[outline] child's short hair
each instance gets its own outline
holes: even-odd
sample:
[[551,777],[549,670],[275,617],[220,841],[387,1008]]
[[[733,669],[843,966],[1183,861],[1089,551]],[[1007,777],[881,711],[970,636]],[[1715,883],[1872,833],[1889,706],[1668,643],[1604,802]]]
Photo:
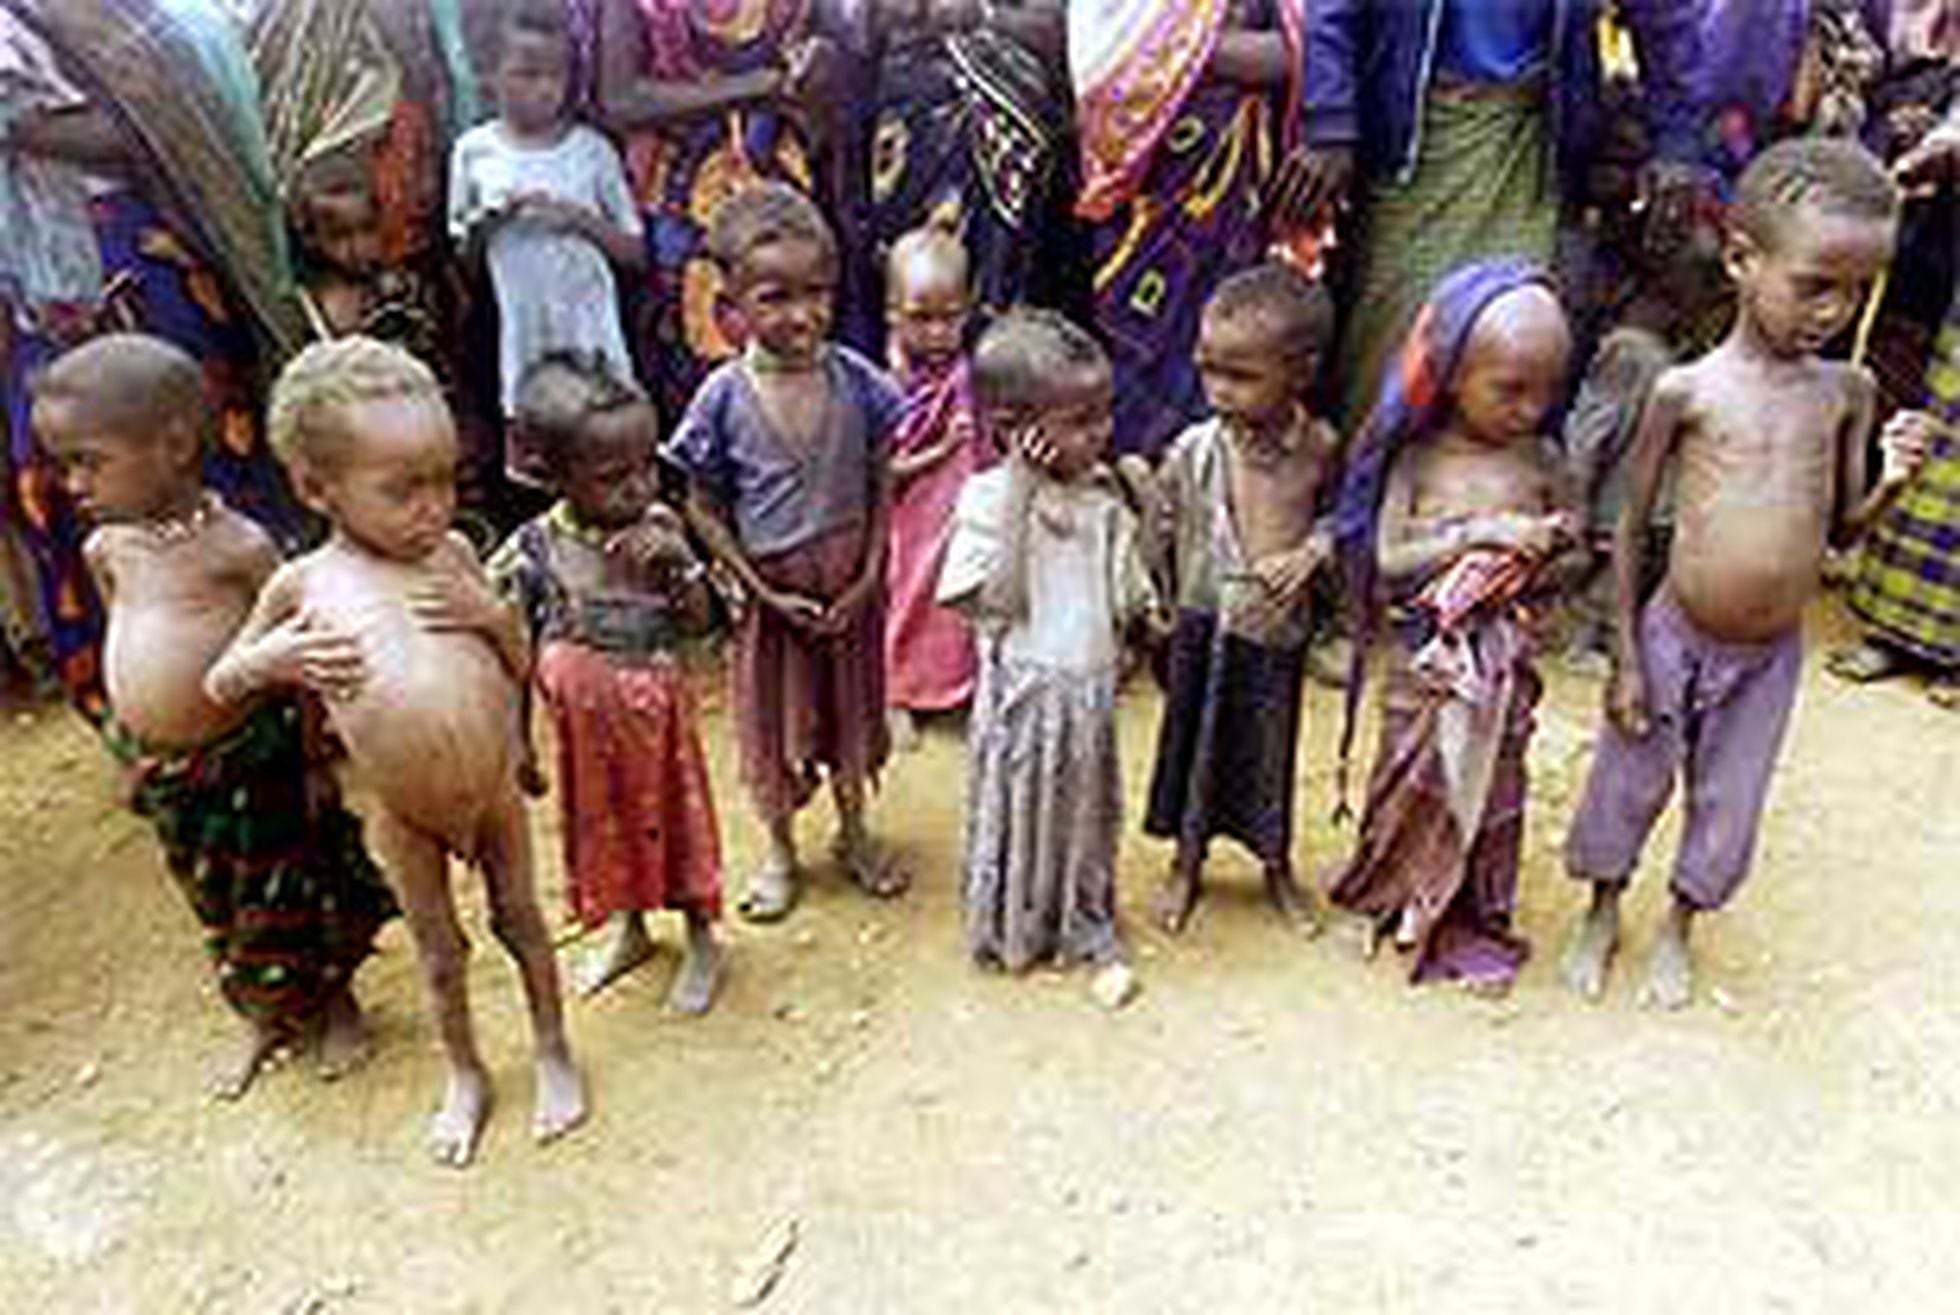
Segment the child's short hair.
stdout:
[[835,237],[820,208],[810,197],[785,183],[768,181],[751,185],[732,194],[714,210],[706,243],[711,257],[725,275],[733,275],[752,252],[762,246],[787,241],[809,241],[819,246],[831,262],[838,256]]
[[895,304],[902,286],[905,272],[914,261],[927,261],[943,265],[952,271],[963,288],[970,283],[970,257],[965,245],[956,234],[941,226],[930,224],[906,231],[893,243],[886,261],[886,299]]
[[652,407],[651,400],[635,381],[618,376],[602,352],[561,349],[547,354],[524,371],[518,390],[514,419],[552,474],[559,477],[594,417],[639,406]]
[[1737,229],[1765,247],[1773,249],[1794,212],[1807,204],[1835,215],[1886,223],[1896,218],[1900,207],[1900,190],[1880,161],[1854,140],[1805,136],[1780,142],[1759,155],[1742,174],[1732,217]]
[[30,390],[37,402],[65,403],[81,407],[120,438],[146,438],[163,430],[169,422],[190,417],[200,438],[208,432],[211,410],[201,366],[187,352],[166,340],[146,334],[118,333],[95,338],[61,355],[35,376]]
[[310,345],[285,366],[272,390],[268,418],[268,441],[281,462],[289,467],[300,461],[316,467],[330,466],[347,437],[336,413],[355,404],[399,398],[418,398],[440,405],[445,401],[440,382],[427,365],[402,348],[379,340],[358,335]]
[[1054,405],[1071,383],[1077,383],[1087,374],[1109,375],[1112,367],[1105,350],[1092,335],[1056,311],[1023,307],[1009,311],[988,328],[974,349],[972,383],[982,415],[992,418],[1027,414]]
[[1220,283],[1207,304],[1204,313],[1232,319],[1252,319],[1270,332],[1288,360],[1324,359],[1334,332],[1334,306],[1325,288],[1290,265],[1277,261],[1268,261],[1234,272]]
[[552,42],[562,49],[568,62],[571,57],[571,31],[562,5],[551,0],[519,0],[508,6],[495,27],[494,61],[500,66],[505,57],[511,36],[526,36]]

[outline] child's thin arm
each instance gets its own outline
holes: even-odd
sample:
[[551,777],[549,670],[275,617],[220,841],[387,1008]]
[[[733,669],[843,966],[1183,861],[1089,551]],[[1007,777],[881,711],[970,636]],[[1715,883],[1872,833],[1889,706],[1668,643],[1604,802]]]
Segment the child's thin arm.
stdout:
[[1879,480],[1866,492],[1866,454],[1877,405],[1876,382],[1868,372],[1859,369],[1849,376],[1850,404],[1838,434],[1836,491],[1830,537],[1833,548],[1848,548],[1860,540],[1892,505],[1925,460],[1938,428],[1930,416],[1919,412],[1903,412],[1890,420],[1881,435],[1883,465]]
[[646,263],[646,248],[641,238],[625,230],[599,212],[581,204],[550,196],[534,195],[519,199],[517,215],[554,225],[593,244],[615,265],[628,269],[640,269]]
[[365,678],[365,665],[357,642],[350,637],[318,626],[304,612],[301,568],[289,564],[277,571],[262,589],[244,625],[205,676],[205,694],[217,704],[233,705],[278,686],[303,686],[332,698],[357,692]]
[[691,481],[683,513],[691,529],[713,557],[730,571],[755,602],[799,624],[816,624],[822,620],[824,608],[810,599],[776,590],[763,579],[746,553],[722,509],[706,491]]
[[1650,728],[1644,667],[1639,646],[1639,618],[1643,600],[1640,587],[1645,566],[1649,527],[1665,471],[1679,442],[1690,391],[1681,374],[1671,369],[1660,377],[1643,408],[1632,444],[1627,499],[1615,532],[1613,556],[1616,649],[1613,680],[1608,692],[1607,714],[1622,731],[1639,738]]
[[1003,527],[1003,549],[978,593],[981,612],[989,616],[1009,619],[1019,617],[1025,609],[1026,589],[1026,530],[1036,477],[1024,456],[1017,452],[1010,457],[1008,488]]
[[1391,471],[1384,497],[1377,539],[1377,568],[1383,580],[1391,585],[1429,576],[1467,552],[1482,548],[1506,550],[1526,546],[1542,518],[1512,514],[1458,517],[1441,516],[1417,517],[1414,513],[1414,455],[1400,460]]

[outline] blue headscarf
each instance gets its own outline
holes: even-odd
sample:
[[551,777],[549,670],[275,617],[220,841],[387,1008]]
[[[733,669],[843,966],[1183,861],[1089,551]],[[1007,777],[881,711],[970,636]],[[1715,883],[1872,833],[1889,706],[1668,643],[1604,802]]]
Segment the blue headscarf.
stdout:
[[1347,770],[1360,706],[1368,651],[1379,617],[1377,566],[1378,525],[1389,472],[1402,453],[1436,435],[1449,413],[1453,385],[1480,317],[1498,299],[1529,286],[1553,287],[1551,276],[1542,267],[1521,258],[1503,258],[1463,266],[1443,278],[1418,312],[1400,348],[1385,371],[1377,403],[1349,453],[1334,522],[1335,539],[1353,622],[1354,655],[1348,681],[1346,715],[1342,734],[1337,817],[1346,817]]

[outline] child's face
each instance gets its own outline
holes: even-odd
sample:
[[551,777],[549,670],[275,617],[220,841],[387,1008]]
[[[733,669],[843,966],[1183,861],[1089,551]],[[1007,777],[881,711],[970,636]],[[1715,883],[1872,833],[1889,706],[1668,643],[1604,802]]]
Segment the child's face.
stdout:
[[559,121],[567,100],[569,54],[562,45],[546,35],[520,30],[507,31],[496,77],[499,111],[505,123],[523,133],[546,132]]
[[813,364],[829,334],[838,279],[834,255],[824,245],[809,239],[794,238],[757,245],[741,259],[729,292],[750,336],[764,349],[787,365]]
[[83,517],[111,523],[151,520],[181,506],[200,485],[200,445],[194,421],[169,424],[161,432],[133,433],[129,424],[117,424],[80,399],[51,399],[35,403],[32,417],[36,433],[57,464],[64,487]]
[[1293,421],[1299,396],[1306,381],[1269,328],[1255,317],[1232,317],[1208,312],[1202,319],[1195,360],[1211,410],[1233,430],[1263,437],[1279,432]]
[[339,420],[347,432],[331,464],[296,470],[303,498],[346,536],[381,557],[404,562],[419,561],[440,546],[450,528],[456,505],[457,436],[446,407],[433,399],[405,396],[355,402],[345,408]]
[[371,190],[362,184],[328,188],[307,198],[307,237],[314,254],[326,265],[349,276],[360,277],[372,273],[381,263],[381,241],[378,206]]
[[656,499],[657,481],[653,458],[656,419],[651,406],[637,405],[604,412],[592,417],[562,468],[561,491],[581,523],[612,531],[637,523]]
[[1507,294],[1491,304],[1478,320],[1453,385],[1452,398],[1457,419],[1470,437],[1492,446],[1505,446],[1538,438],[1545,417],[1564,386],[1570,347],[1569,331],[1560,305],[1549,291],[1535,286]]
[[1845,329],[1858,314],[1871,283],[1891,260],[1897,231],[1896,223],[1844,216],[1807,204],[1782,220],[1772,242],[1739,232],[1732,236],[1724,262],[1738,290],[1740,309],[1773,354],[1791,357],[1816,354]]
[[912,368],[935,372],[952,364],[961,351],[972,303],[960,270],[942,261],[914,259],[899,270],[889,309],[892,332],[904,359]]
[[1051,449],[1054,457],[1048,473],[1061,482],[1072,482],[1087,473],[1105,455],[1113,435],[1113,380],[1108,370],[1092,370],[1066,382],[1050,404],[1041,409],[1032,424]]

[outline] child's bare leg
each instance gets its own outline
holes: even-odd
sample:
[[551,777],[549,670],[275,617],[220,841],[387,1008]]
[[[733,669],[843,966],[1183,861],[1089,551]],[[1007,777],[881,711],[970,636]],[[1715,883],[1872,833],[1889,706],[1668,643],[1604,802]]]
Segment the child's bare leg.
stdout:
[[316,1073],[320,1080],[330,1082],[346,1076],[362,1065],[368,1057],[370,1040],[361,1011],[349,985],[342,984],[327,1001],[321,1015]]
[[863,781],[854,775],[840,772],[833,778],[832,788],[839,821],[839,831],[835,847],[836,857],[857,885],[875,898],[886,899],[903,894],[911,884],[911,875],[897,857],[871,837],[865,818],[865,791]]
[[420,958],[448,1069],[444,1100],[430,1123],[430,1146],[438,1163],[461,1168],[471,1161],[492,1101],[489,1079],[475,1045],[469,1011],[467,980],[468,943],[455,912],[448,874],[447,854],[442,842],[398,820],[384,809],[374,822],[374,840],[393,881]]
[[1308,937],[1318,936],[1325,925],[1318,904],[1311,892],[1299,885],[1290,862],[1282,860],[1265,864],[1264,875],[1267,899],[1288,925]]
[[1652,951],[1640,997],[1642,1006],[1676,1011],[1691,1002],[1694,988],[1692,959],[1689,944],[1691,928],[1697,910],[1677,899],[1670,908]]
[[607,943],[584,960],[575,976],[575,989],[581,997],[591,997],[649,960],[655,953],[655,945],[647,931],[643,914],[637,910],[616,914],[609,924]]
[[1597,1001],[1603,996],[1620,933],[1620,904],[1625,888],[1623,883],[1594,881],[1591,903],[1580,921],[1561,963],[1561,978],[1571,990],[1588,1000]]
[[737,906],[743,917],[752,922],[765,923],[780,921],[792,910],[798,898],[800,865],[795,838],[795,819],[793,809],[777,813],[764,808],[762,812],[768,851],[763,864],[749,879],[747,890]]
[[1171,868],[1166,874],[1155,901],[1154,911],[1161,928],[1170,935],[1179,935],[1188,925],[1202,896],[1202,869],[1205,857],[1202,848],[1180,844]]
[[269,1020],[241,1019],[242,1035],[236,1051],[219,1065],[211,1077],[210,1094],[216,1099],[229,1102],[243,1098],[285,1039],[284,1033]]
[[686,913],[686,947],[682,964],[673,981],[667,1002],[669,1010],[678,1014],[693,1016],[705,1014],[712,1006],[722,967],[722,950],[714,935],[712,922],[706,915],[690,908]]
[[528,822],[521,800],[514,794],[507,799],[492,825],[494,832],[483,859],[494,935],[519,967],[531,1018],[537,1074],[533,1135],[540,1142],[552,1141],[577,1127],[586,1118],[587,1104],[583,1081],[571,1057],[565,1029],[559,979],[549,931],[535,893]]
[[916,720],[908,709],[894,706],[888,710],[887,719],[893,750],[906,754],[919,748],[919,733]]

